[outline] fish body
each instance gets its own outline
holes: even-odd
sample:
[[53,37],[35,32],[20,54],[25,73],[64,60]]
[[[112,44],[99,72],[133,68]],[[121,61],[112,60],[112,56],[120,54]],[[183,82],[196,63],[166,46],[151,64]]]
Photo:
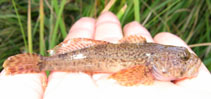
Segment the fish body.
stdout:
[[[161,75],[162,72],[164,77],[165,75],[167,80],[173,80],[181,78],[185,76],[192,76],[192,71],[190,74],[185,72],[193,68],[197,69],[192,65],[197,65],[199,61],[199,59],[193,54],[189,52],[186,48],[182,47],[177,47],[168,45],[164,45],[153,43],[129,43],[113,44],[109,43],[109,44],[93,46],[70,52],[53,56],[47,57],[43,57],[40,63],[41,71],[49,70],[64,71],[84,72],[84,71],[88,72],[92,72],[111,73],[117,72],[123,69],[135,66],[142,65],[146,66],[152,69],[155,74],[160,73],[157,75]],[[158,79],[163,79],[158,77]]]
[[[86,47],[81,48],[77,50],[66,51],[55,55],[46,57],[44,56],[40,56],[32,54],[27,54],[29,58],[27,59],[33,58],[34,63],[29,64],[24,67],[20,64],[20,66],[12,66],[11,63],[14,62],[14,57],[21,57],[17,55],[11,57],[8,61],[4,63],[4,67],[9,73],[13,73],[18,72],[20,73],[28,68],[29,72],[39,72],[48,70],[57,71],[83,72],[94,73],[114,73],[113,78],[117,75],[127,75],[127,76],[131,74],[142,75],[142,77],[137,76],[136,78],[143,78],[144,76],[151,77],[151,79],[156,78],[154,79],[168,81],[181,79],[186,77],[190,78],[196,75],[201,62],[199,58],[194,54],[189,52],[186,48],[182,47],[152,43],[136,43],[138,42],[132,43],[124,42],[119,44],[106,43],[98,44]],[[15,63],[22,63],[23,59],[20,61]],[[120,76],[117,76],[118,80]],[[151,75],[147,75],[150,73]],[[15,67],[17,68],[10,68]],[[141,74],[139,73],[144,72]],[[19,54],[22,55],[24,54]]]

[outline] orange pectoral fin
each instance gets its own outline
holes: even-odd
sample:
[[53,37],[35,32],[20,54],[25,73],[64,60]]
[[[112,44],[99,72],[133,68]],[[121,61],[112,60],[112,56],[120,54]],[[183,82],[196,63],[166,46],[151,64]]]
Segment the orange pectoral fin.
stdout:
[[72,51],[84,48],[96,45],[104,44],[108,44],[109,42],[104,41],[96,40],[85,38],[71,38],[73,39],[68,39],[64,41],[52,49],[47,51],[52,55],[62,54]]
[[118,41],[121,43],[146,43],[146,39],[144,37],[136,35],[133,35],[125,37]]
[[150,69],[146,66],[135,66],[133,67],[121,70],[120,71],[113,74],[108,78],[116,79],[115,80],[121,85],[126,86],[131,86],[139,84],[150,85],[153,83],[154,79],[153,75],[151,73]]

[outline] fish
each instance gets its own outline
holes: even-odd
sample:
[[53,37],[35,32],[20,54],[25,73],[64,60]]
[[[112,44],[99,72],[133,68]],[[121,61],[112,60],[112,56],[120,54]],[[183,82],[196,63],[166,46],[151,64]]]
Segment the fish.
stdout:
[[197,76],[201,62],[200,58],[199,58],[193,53],[189,52],[187,48],[179,46],[167,45],[162,45],[162,44],[146,42],[146,40],[143,36],[131,35],[122,39],[116,44],[104,41],[85,38],[74,38],[66,40],[58,45],[54,48],[48,51],[53,55],[49,56],[43,56],[36,54],[31,54],[27,53],[19,54],[9,57],[3,64],[6,74],[10,75],[28,73],[38,73],[49,70],[50,71],[78,72],[83,72],[88,74],[103,73],[107,73],[111,74],[107,79],[113,79],[117,81],[120,85],[127,86],[131,86],[140,84],[149,85],[153,84],[154,80],[167,81],[174,81],[186,78],[192,78]]

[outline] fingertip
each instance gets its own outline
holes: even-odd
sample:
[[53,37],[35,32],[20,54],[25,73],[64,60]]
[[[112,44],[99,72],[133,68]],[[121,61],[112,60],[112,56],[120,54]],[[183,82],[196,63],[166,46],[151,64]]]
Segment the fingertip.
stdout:
[[182,39],[175,35],[171,33],[167,32],[160,32],[162,33],[157,33],[159,34],[155,35],[154,40],[157,44],[158,43],[169,45],[183,46],[188,47],[187,45]]
[[95,19],[87,17],[84,17],[80,19],[75,23],[74,23],[69,32],[65,40],[67,39],[74,38],[93,38],[93,35],[95,31],[95,21],[96,23]]
[[96,21],[96,25],[101,24],[105,22],[112,22],[117,24],[120,25],[120,23],[117,17],[116,16],[116,15],[109,11],[102,13],[98,18],[97,23]]
[[179,37],[171,33],[167,32],[161,32],[162,33],[158,33],[156,36],[155,34],[154,40],[157,44],[158,43],[166,45],[167,45],[182,46],[187,48],[190,52],[193,52],[189,46],[188,48],[188,45]]
[[123,29],[124,35],[124,36],[135,35],[140,35],[144,37],[145,39],[146,37],[147,42],[153,42],[153,40],[148,30],[143,26],[137,22],[136,21],[132,21],[134,22],[131,22],[125,25]]
[[100,15],[96,23],[96,27],[95,38],[97,40],[102,40],[111,42],[115,43],[123,37],[122,34],[121,26],[119,21],[118,19],[113,13],[109,12],[104,12],[104,13]]

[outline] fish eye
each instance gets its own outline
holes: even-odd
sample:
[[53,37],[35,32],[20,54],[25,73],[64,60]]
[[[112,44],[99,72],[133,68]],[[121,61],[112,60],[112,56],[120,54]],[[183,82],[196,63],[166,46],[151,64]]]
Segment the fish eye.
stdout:
[[189,59],[190,57],[190,52],[186,49],[184,53],[181,54],[181,59],[185,60],[185,61]]
[[189,59],[189,57],[187,56],[181,56],[181,59],[185,60],[185,61]]

